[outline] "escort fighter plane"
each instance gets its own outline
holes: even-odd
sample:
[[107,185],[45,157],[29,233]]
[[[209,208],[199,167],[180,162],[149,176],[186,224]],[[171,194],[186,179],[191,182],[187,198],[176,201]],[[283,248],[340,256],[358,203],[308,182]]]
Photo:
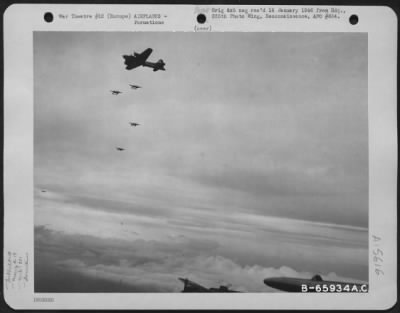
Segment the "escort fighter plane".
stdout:
[[121,91],[115,90],[110,90],[112,94],[113,95],[117,95],[123,93]]
[[130,88],[135,90],[141,88],[141,86],[129,84],[129,86],[132,87]]
[[132,55],[123,55],[124,61],[125,59],[124,64],[126,65],[126,69],[129,70],[136,68],[140,66],[153,68],[153,72],[154,71],[162,70],[165,71],[165,67],[164,69],[165,64],[163,60],[161,59],[159,60],[155,63],[147,61],[148,58],[152,52],[152,48],[149,48],[147,49],[141,53],[134,52]]
[[132,122],[130,122],[130,125],[134,127],[141,125],[140,124]]

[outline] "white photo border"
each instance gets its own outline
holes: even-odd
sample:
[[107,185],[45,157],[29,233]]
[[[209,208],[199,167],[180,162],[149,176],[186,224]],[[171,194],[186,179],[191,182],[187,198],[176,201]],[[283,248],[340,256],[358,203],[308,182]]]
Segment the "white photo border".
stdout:
[[[388,309],[397,302],[397,202],[397,101],[396,97],[397,39],[397,15],[388,7],[341,7],[347,12],[343,18],[336,20],[294,20],[271,19],[262,21],[242,20],[211,20],[212,32],[368,32],[368,100],[369,176],[369,292],[356,294],[247,293],[239,294],[216,294],[144,293],[34,293],[33,204],[33,31],[112,31],[193,32],[197,24],[196,19],[198,12],[223,5],[65,5],[57,4],[15,4],[8,7],[4,15],[4,260],[4,273],[6,273],[9,252],[27,256],[29,277],[24,286],[7,289],[4,282],[5,301],[14,309]],[[161,13],[168,16],[163,25],[132,25],[118,19],[112,19],[99,23],[93,20],[58,20],[47,24],[43,19],[44,12],[51,12],[56,16],[60,13],[86,13],[94,14],[100,10],[106,11],[111,9],[114,14],[129,12]],[[376,275],[373,257],[376,236],[380,238],[379,248],[384,252],[384,275]],[[351,25],[348,20],[350,14],[358,14],[359,20],[358,25]],[[51,302],[35,302],[35,297],[52,298]]]

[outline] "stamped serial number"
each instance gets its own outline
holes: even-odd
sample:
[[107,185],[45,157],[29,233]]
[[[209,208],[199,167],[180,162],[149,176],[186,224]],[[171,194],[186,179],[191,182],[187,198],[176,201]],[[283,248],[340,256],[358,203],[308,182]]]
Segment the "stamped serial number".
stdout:
[[301,286],[301,292],[305,292],[334,293],[348,292],[357,293],[364,293],[368,292],[368,285],[366,284],[354,284],[348,283],[350,284],[315,284],[311,285],[303,284]]

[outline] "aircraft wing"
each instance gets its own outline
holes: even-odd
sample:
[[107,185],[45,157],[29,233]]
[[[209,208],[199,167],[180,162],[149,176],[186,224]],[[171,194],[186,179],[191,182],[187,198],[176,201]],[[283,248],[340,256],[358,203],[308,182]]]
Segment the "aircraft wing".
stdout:
[[126,69],[128,70],[133,69],[140,66],[144,65],[145,62],[152,52],[152,50],[153,49],[149,48],[139,54],[135,53],[133,54],[135,55],[123,55],[124,60],[125,60],[124,64],[126,65]]
[[138,59],[139,57],[141,62],[145,62],[148,58],[152,52],[152,49],[150,48],[148,48],[139,55],[138,57]]
[[304,292],[305,288],[309,292],[323,292],[322,288],[331,288],[337,292],[364,292],[368,290],[368,284],[357,283],[353,282],[347,282],[331,281],[308,279],[297,278],[281,277],[273,277],[271,278],[266,278],[264,281],[265,284],[273,288],[289,292]]

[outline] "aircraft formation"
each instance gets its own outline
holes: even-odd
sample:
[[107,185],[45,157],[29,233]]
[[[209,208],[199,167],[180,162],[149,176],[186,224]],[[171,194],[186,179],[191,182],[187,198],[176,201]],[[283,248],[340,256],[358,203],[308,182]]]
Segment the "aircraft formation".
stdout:
[[[154,72],[160,70],[165,71],[165,62],[161,59],[156,62],[152,62],[146,61],[149,57],[153,50],[150,48],[148,48],[141,53],[134,52],[130,55],[123,55],[124,63],[126,65],[125,70],[131,70],[141,66],[146,67],[152,68]],[[117,96],[123,93],[123,91],[114,89],[116,90],[110,90],[112,95]],[[129,84],[130,89],[135,90],[142,88],[141,86],[134,84]],[[136,122],[128,122],[131,127],[136,127],[142,125]],[[127,150],[122,147],[115,147],[116,150],[120,152]]]

